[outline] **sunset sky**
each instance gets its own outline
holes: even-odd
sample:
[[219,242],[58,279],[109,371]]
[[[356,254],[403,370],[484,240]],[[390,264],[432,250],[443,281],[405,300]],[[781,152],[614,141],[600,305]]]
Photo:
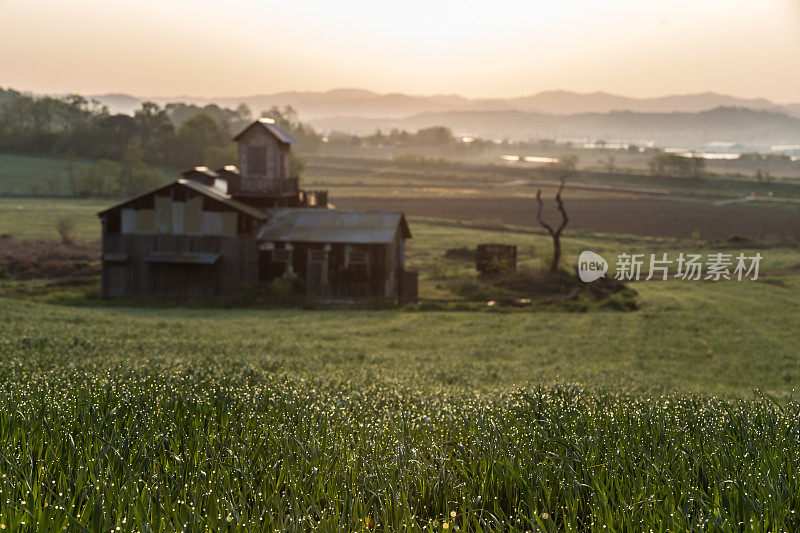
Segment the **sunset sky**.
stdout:
[[76,92],[86,94],[122,92],[145,96],[238,96],[292,90],[316,91],[344,87],[419,94],[459,94],[470,97],[503,97],[527,95],[544,90],[604,91],[639,97],[681,93],[713,91],[745,97],[766,97],[779,102],[800,102],[800,0],[674,0],[662,2],[636,0],[484,1],[409,0],[392,3],[371,1],[159,0],[0,0],[0,86],[40,92]]

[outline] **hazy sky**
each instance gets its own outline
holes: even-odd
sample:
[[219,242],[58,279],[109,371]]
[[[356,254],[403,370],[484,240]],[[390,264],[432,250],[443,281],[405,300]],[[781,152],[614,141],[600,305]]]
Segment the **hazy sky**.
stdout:
[[800,0],[519,0],[406,0],[399,2],[340,0],[227,0],[0,0],[0,86],[43,92],[77,92],[86,94],[125,92],[140,95],[238,96],[292,90],[324,90],[340,87],[359,87],[378,91],[421,94],[456,93],[471,97],[520,96],[554,88],[588,92],[600,90],[640,97],[679,93],[714,91],[746,97],[764,96],[780,102],[800,102]]

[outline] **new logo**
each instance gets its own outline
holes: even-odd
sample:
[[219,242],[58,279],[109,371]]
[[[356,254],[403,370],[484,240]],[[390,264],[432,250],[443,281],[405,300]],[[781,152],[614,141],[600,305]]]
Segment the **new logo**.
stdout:
[[581,280],[587,283],[592,282],[602,277],[604,277],[608,269],[608,263],[603,257],[598,254],[591,251],[584,251],[579,255],[578,266],[578,274]]

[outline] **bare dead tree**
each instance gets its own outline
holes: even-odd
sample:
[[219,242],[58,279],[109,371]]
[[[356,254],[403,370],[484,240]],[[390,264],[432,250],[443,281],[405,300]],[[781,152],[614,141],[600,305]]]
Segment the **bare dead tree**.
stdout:
[[541,198],[541,190],[537,190],[536,199],[538,204],[537,219],[540,225],[548,231],[553,241],[553,254],[550,266],[550,272],[556,272],[560,261],[561,253],[561,245],[560,240],[561,234],[568,223],[568,218],[561,195],[564,187],[564,178],[562,177],[560,181],[560,185],[557,193],[555,197],[558,209],[563,217],[561,223],[556,230],[542,219],[542,214],[543,202]]

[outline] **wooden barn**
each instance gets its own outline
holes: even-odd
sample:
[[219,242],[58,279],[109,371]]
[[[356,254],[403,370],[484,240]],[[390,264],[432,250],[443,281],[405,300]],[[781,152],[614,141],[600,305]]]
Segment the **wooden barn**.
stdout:
[[117,205],[100,213],[102,223],[103,295],[107,297],[130,296],[163,296],[184,299],[216,298],[228,295],[236,295],[258,279],[258,249],[255,238],[262,225],[267,219],[266,213],[232,199],[220,190],[192,180],[182,179],[168,185]]
[[416,274],[404,271],[405,240],[411,237],[404,215],[398,212],[329,210],[327,191],[303,191],[289,173],[290,144],[294,141],[269,119],[258,119],[235,138],[239,145],[239,167],[227,165],[216,171],[200,166],[183,173],[184,178],[114,206],[98,214],[102,223],[103,297],[165,297],[182,300],[228,299],[254,293],[254,289],[281,276],[300,277],[309,296],[338,299],[377,297],[398,301],[416,300]]

